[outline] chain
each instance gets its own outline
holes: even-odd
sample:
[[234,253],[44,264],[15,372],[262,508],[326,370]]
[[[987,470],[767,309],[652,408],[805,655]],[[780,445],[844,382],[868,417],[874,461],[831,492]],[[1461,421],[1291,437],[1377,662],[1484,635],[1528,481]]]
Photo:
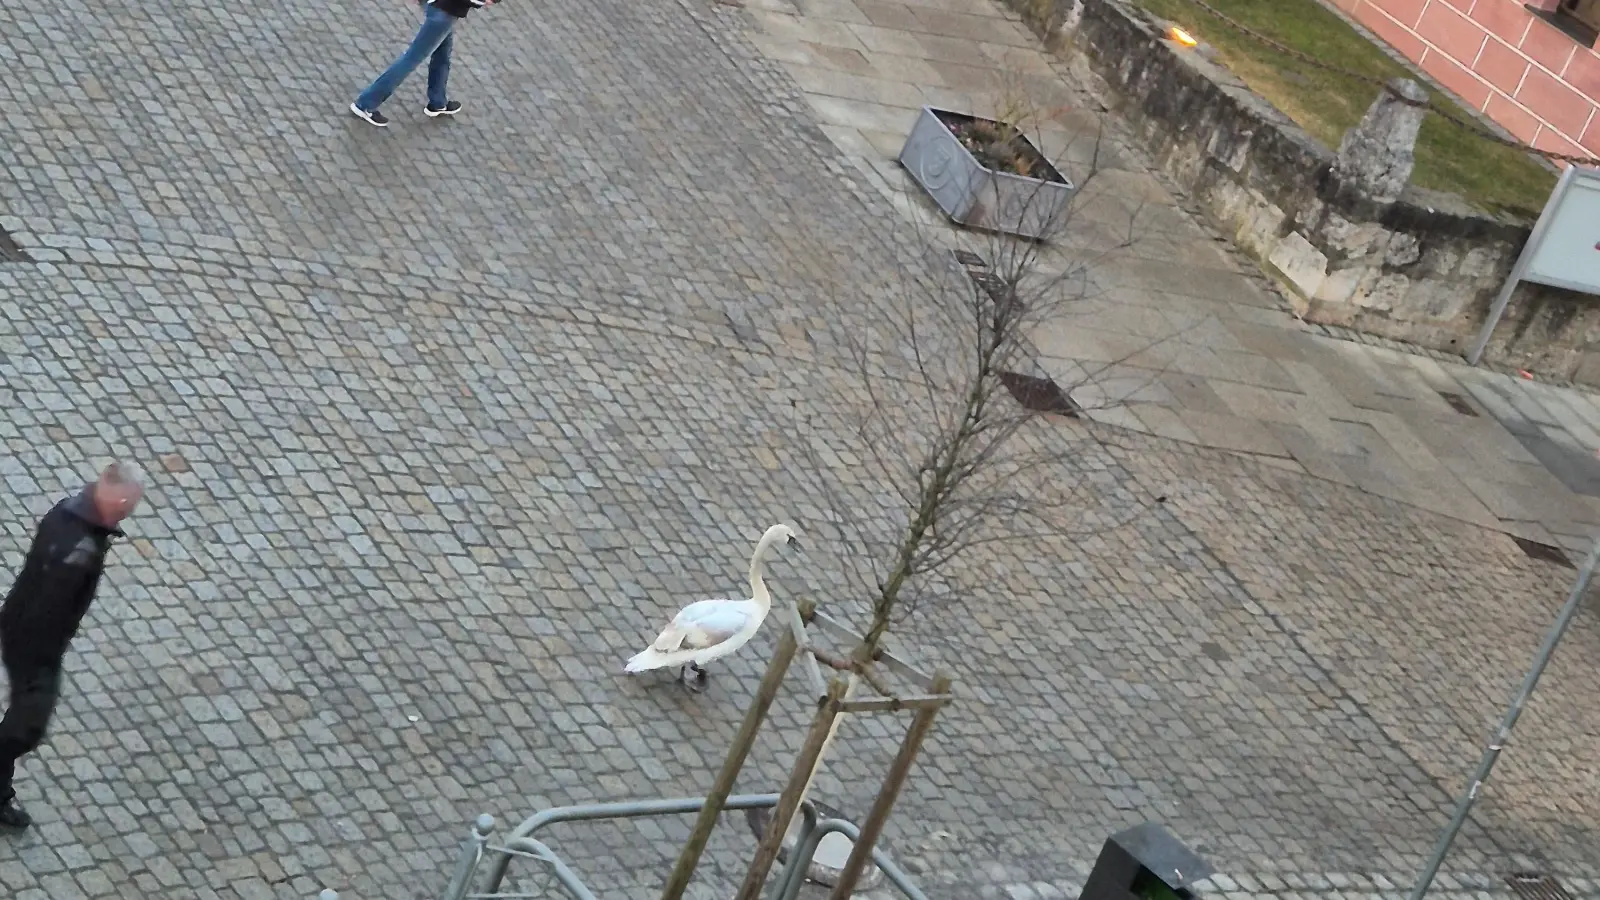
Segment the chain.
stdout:
[[1238,22],[1203,0],[1185,0],[1234,30],[1270,48],[1278,53],[1309,66],[1376,87],[1407,105],[1426,109],[1456,127],[1473,135],[1497,144],[1543,157],[1552,161],[1589,166],[1600,166],[1600,158],[1589,156],[1563,154],[1540,149],[1521,141],[1503,136],[1485,128],[1480,124],[1460,117],[1431,100],[1415,101],[1400,95],[1383,79],[1330,64],[1282,43]]

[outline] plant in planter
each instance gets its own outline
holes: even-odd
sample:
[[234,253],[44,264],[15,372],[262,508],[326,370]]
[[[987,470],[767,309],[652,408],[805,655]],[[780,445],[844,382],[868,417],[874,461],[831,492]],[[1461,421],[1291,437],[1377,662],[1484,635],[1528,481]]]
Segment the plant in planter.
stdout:
[[1056,181],[1061,178],[1015,126],[1000,121],[935,111],[943,123],[962,146],[983,166],[994,171],[1034,178],[1036,172],[1051,171]]
[[[785,467],[813,473],[812,495],[827,499],[824,521],[807,523],[809,555],[818,558],[817,537],[837,554],[839,571],[852,573],[857,594],[837,599],[860,610],[858,631],[812,609],[780,611],[788,626],[662,897],[681,900],[711,831],[792,660],[798,660],[819,700],[815,715],[735,900],[757,900],[785,834],[847,713],[916,713],[835,885],[833,900],[850,897],[937,713],[951,699],[948,675],[921,671],[889,647],[890,632],[921,608],[982,594],[989,585],[959,564],[971,551],[1010,541],[1052,542],[1114,529],[1144,511],[1141,504],[1120,518],[1101,507],[1103,486],[1083,460],[1106,439],[1069,397],[1074,388],[1099,376],[1098,369],[1065,386],[1040,374],[1030,336],[1090,294],[1093,259],[1059,259],[1048,244],[991,234],[982,252],[930,250],[931,267],[901,272],[899,284],[881,294],[818,297],[819,306],[873,306],[881,326],[849,338],[849,363],[859,381],[859,403],[850,421],[820,429],[795,399],[794,443],[807,465]],[[996,163],[1051,166],[973,121],[964,134]],[[1029,220],[1064,229],[1070,220],[1070,204]],[[812,443],[842,433],[850,436],[819,451]],[[1131,245],[1136,224],[1131,216],[1127,239],[1104,253]],[[916,244],[928,248],[931,236],[919,232]]]

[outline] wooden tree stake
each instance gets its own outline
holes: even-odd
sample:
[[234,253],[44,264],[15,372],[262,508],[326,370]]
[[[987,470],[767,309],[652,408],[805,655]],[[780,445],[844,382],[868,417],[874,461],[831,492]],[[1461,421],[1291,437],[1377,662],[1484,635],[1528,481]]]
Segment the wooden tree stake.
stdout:
[[[835,884],[830,900],[848,900],[867,864],[871,863],[871,852],[879,838],[901,790],[908,777],[915,759],[939,711],[939,706],[919,708],[893,761],[845,866]],[[931,686],[931,694],[946,695],[951,687],[951,679],[943,673],[936,673]]]
[[758,900],[791,821],[798,810],[803,792],[829,735],[848,686],[845,678],[836,676],[829,683],[778,803],[769,820],[769,825],[758,846],[736,900]]
[[798,646],[795,634],[790,629],[783,629],[778,645],[754,699],[748,709],[696,821],[694,828],[680,855],[662,895],[662,900],[681,900],[690,883],[706,845],[760,729],[778,693]]

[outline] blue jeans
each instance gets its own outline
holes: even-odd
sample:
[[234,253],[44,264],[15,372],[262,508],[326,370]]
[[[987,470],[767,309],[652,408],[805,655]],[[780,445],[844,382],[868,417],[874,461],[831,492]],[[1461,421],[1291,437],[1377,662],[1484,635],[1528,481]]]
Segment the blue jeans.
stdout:
[[427,96],[429,108],[442,109],[448,101],[447,86],[453,41],[453,28],[457,18],[431,5],[424,5],[424,19],[414,39],[405,52],[361,93],[355,101],[357,106],[368,112],[375,111],[421,63],[425,58],[429,58]]

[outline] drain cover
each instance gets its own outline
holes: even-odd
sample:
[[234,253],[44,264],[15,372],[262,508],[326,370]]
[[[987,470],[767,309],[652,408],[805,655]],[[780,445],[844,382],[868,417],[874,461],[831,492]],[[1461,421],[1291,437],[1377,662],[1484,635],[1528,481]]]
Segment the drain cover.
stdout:
[[980,255],[963,249],[954,249],[952,252],[957,262],[965,267],[972,268],[987,268],[988,264]]
[[955,249],[950,251],[955,260],[962,266],[967,276],[978,289],[998,308],[1008,308],[1014,305],[1021,305],[1014,286],[1004,278],[994,274],[986,260],[978,254],[962,249]]
[[1576,568],[1563,551],[1555,546],[1515,536],[1510,536],[1513,541],[1525,555],[1530,558],[1552,563],[1567,568]]
[[1463,415],[1475,417],[1479,417],[1478,413],[1461,394],[1451,392],[1439,391],[1439,396],[1456,412]]
[[1574,900],[1573,896],[1551,875],[1540,873],[1525,872],[1509,874],[1505,879],[1515,894],[1524,900]]
[[969,273],[969,276],[975,285],[981,289],[996,304],[1011,302],[1014,298],[1014,292],[1004,279],[988,273]]
[[1017,402],[1026,409],[1036,412],[1062,415],[1076,418],[1081,411],[1080,407],[1051,379],[1011,372],[1001,372],[998,377]]

